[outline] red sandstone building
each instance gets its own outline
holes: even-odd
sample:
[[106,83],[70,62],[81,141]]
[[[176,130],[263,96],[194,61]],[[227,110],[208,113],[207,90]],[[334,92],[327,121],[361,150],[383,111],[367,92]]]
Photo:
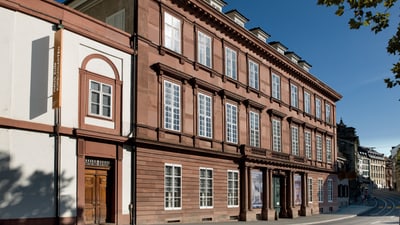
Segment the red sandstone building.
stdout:
[[[97,223],[106,222],[118,224],[128,223],[130,218],[137,224],[181,223],[238,220],[244,221],[261,220],[273,220],[278,217],[289,218],[333,211],[338,208],[337,191],[338,179],[335,173],[335,163],[337,158],[336,135],[336,103],[342,96],[308,72],[311,66],[279,42],[267,42],[268,34],[260,28],[245,29],[246,17],[235,10],[223,14],[224,0],[116,0],[90,1],[75,0],[67,2],[67,6],[58,6],[67,14],[80,15],[85,23],[76,26],[80,28],[89,22],[107,28],[88,32],[83,29],[74,29],[88,38],[107,37],[105,41],[100,41],[132,56],[129,85],[120,77],[122,90],[126,87],[132,87],[129,101],[120,99],[116,113],[130,111],[131,120],[123,115],[118,123],[121,127],[132,127],[132,133],[118,133],[123,128],[115,128],[115,134],[92,126],[83,127],[74,133],[74,128],[68,128],[66,136],[82,135],[78,141],[76,206],[83,214],[75,213],[76,223]],[[91,183],[84,180],[84,174],[105,172],[106,168],[99,168],[99,164],[110,167],[106,159],[112,157],[111,172],[106,172],[109,181],[104,189],[106,195],[104,209],[78,207],[90,204],[86,194],[93,190]],[[131,33],[130,51],[125,44],[118,45],[108,41],[114,37],[125,37]],[[102,215],[102,220],[97,220],[93,215]],[[110,25],[122,30],[120,34]],[[90,158],[100,163],[91,163]],[[91,17],[100,20],[95,23]]]

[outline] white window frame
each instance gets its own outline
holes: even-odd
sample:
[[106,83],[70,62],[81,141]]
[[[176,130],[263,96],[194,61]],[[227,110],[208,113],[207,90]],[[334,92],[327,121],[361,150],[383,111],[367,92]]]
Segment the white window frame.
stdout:
[[[199,206],[201,209],[206,208],[213,208],[214,203],[213,182],[213,169],[211,168],[200,167],[199,172]],[[206,177],[202,177],[202,171],[204,171],[206,175]],[[209,170],[211,173],[211,177],[207,177]],[[202,187],[202,183],[204,183],[204,187]],[[208,200],[210,200],[211,199],[210,203]]]
[[318,201],[319,203],[323,203],[324,201],[324,189],[323,180],[324,179],[320,178],[318,180]]
[[321,104],[321,99],[319,98],[315,98],[315,115],[317,119],[322,119]]
[[316,134],[316,155],[317,161],[321,162],[322,160],[322,136],[318,134],[317,136]]
[[311,131],[307,130],[304,133],[305,147],[305,151],[307,159],[312,159],[312,136]]
[[177,131],[179,132],[181,128],[181,86],[172,82],[165,80],[164,81],[164,90],[163,94],[164,104],[164,117],[163,115],[164,123],[164,128],[170,130]]
[[260,147],[260,138],[259,119],[259,113],[258,113],[251,111],[249,113],[250,132],[250,146],[255,147]]
[[327,179],[327,197],[328,202],[333,202],[333,180],[331,179]]
[[311,203],[313,202],[313,180],[310,176],[308,179],[308,202]]
[[331,105],[328,103],[326,103],[325,106],[325,121],[330,124],[332,120],[331,119]]
[[236,106],[232,104],[226,103],[226,138],[227,142],[228,142],[236,144],[238,140],[238,123],[237,125],[238,120],[237,110],[237,106]]
[[[164,209],[167,210],[178,210],[182,209],[182,166],[177,164],[170,164],[166,163],[164,166]],[[167,175],[167,167],[171,167],[172,171],[172,175]],[[180,175],[175,174],[175,168],[179,168]],[[170,179],[170,182],[171,186],[169,187],[166,185],[167,181],[167,179]],[[167,195],[172,195],[167,200]],[[175,205],[178,203],[177,198],[179,199],[179,205]],[[177,184],[179,184],[179,187],[176,187]],[[170,188],[169,192],[168,190],[167,192],[168,188]]]
[[254,60],[249,60],[248,63],[249,86],[254,89],[259,90],[259,64],[253,61]]
[[231,78],[232,79],[237,80],[237,52],[234,50],[228,47],[225,47],[225,75]]
[[[97,116],[109,119],[111,119],[113,115],[112,116],[113,106],[113,86],[109,84],[94,80],[89,80],[89,105],[88,110],[89,110],[88,114],[93,116]],[[96,90],[92,88],[92,84],[95,84],[99,86],[99,90]],[[92,106],[98,106],[95,108],[98,108],[98,113],[97,113],[92,110]],[[108,98],[109,100],[109,105],[106,105],[104,98]],[[109,115],[105,115],[107,114],[102,110],[106,109],[107,107],[109,111]],[[96,101],[93,97],[94,94],[98,96],[98,101]],[[109,92],[104,91],[105,87],[109,88]]]
[[281,120],[276,119],[272,119],[272,127],[273,145],[273,151],[280,152],[282,151],[281,140]]
[[227,204],[228,208],[238,207],[239,205],[239,172],[236,170],[228,170],[227,173]]
[[291,141],[292,155],[300,156],[299,155],[299,127],[295,125],[292,125],[291,128]]
[[326,159],[327,163],[332,163],[332,139],[329,137],[327,137],[326,140]]
[[281,83],[280,76],[276,74],[272,74],[272,97],[279,100],[281,99]]
[[207,35],[200,31],[198,31],[198,40],[197,38],[198,46],[198,52],[197,56],[198,60],[199,63],[210,68],[212,68],[212,41],[211,37]]
[[167,12],[164,12],[164,46],[169,49],[178,53],[182,52],[181,47],[182,49],[181,44],[182,40],[181,37],[182,35],[181,20],[179,19]]
[[208,138],[212,138],[213,132],[212,128],[213,124],[212,115],[213,117],[212,110],[212,97],[201,93],[198,93],[198,132],[199,136]]
[[310,114],[311,114],[311,94],[305,91],[304,94],[304,109],[305,113]]
[[291,106],[297,108],[298,108],[298,89],[297,85],[293,84],[290,84],[291,101]]

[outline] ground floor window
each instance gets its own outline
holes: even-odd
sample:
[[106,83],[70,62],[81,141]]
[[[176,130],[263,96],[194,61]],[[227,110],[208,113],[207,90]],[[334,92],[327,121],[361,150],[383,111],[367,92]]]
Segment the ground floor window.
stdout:
[[212,208],[213,206],[213,170],[210,168],[200,168],[199,183],[200,181],[199,189],[200,197],[199,195],[200,201],[200,208]]
[[323,195],[324,197],[323,183],[323,179],[318,179],[318,200],[319,202],[323,202],[324,200]]
[[182,180],[181,165],[166,164],[165,167],[164,183],[165,197],[164,195],[165,201],[165,209],[181,209],[181,194]]
[[237,207],[239,204],[239,176],[238,171],[233,171],[229,170],[227,174],[228,178],[227,180],[228,184],[228,191],[227,189],[228,197],[227,195],[228,203],[228,207]]
[[312,178],[308,178],[308,200],[309,202],[313,202],[313,180]]
[[333,202],[333,181],[332,179],[328,179],[327,182],[328,202]]

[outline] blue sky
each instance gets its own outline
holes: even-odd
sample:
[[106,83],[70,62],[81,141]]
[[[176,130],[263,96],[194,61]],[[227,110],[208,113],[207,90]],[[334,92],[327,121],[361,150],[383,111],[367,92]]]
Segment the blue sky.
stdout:
[[317,6],[316,1],[260,0],[223,0],[228,4],[224,8],[224,12],[235,8],[250,21],[246,24],[246,28],[260,27],[271,36],[269,41],[279,41],[313,66],[309,72],[344,96],[337,104],[337,120],[343,119],[344,123],[355,128],[359,137],[362,146],[373,147],[379,152],[389,155],[391,147],[400,144],[400,87],[388,89],[383,81],[384,78],[393,76],[390,70],[393,64],[399,59],[395,56],[389,55],[386,51],[387,42],[394,33],[399,22],[399,6],[396,7],[397,14],[393,13],[391,26],[381,33],[375,34],[365,27],[359,30],[350,30],[347,25],[348,20],[345,16],[339,17],[334,14],[336,8],[328,8],[324,6]]

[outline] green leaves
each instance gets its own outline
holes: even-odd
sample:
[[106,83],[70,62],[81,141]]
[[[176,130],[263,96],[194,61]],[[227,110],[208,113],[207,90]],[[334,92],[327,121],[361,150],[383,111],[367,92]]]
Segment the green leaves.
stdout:
[[[375,33],[375,34],[380,32],[389,26],[390,15],[389,11],[395,4],[398,0],[318,0],[317,5],[324,5],[329,7],[334,6],[338,7],[335,13],[338,16],[343,16],[347,12],[352,12],[348,22],[350,29],[358,29],[363,26],[370,27],[371,31]],[[399,24],[395,35],[388,41],[387,52],[400,57],[400,24]],[[400,85],[400,61],[392,66],[391,72],[394,74],[394,78],[386,78],[384,81],[389,89],[390,88]]]

